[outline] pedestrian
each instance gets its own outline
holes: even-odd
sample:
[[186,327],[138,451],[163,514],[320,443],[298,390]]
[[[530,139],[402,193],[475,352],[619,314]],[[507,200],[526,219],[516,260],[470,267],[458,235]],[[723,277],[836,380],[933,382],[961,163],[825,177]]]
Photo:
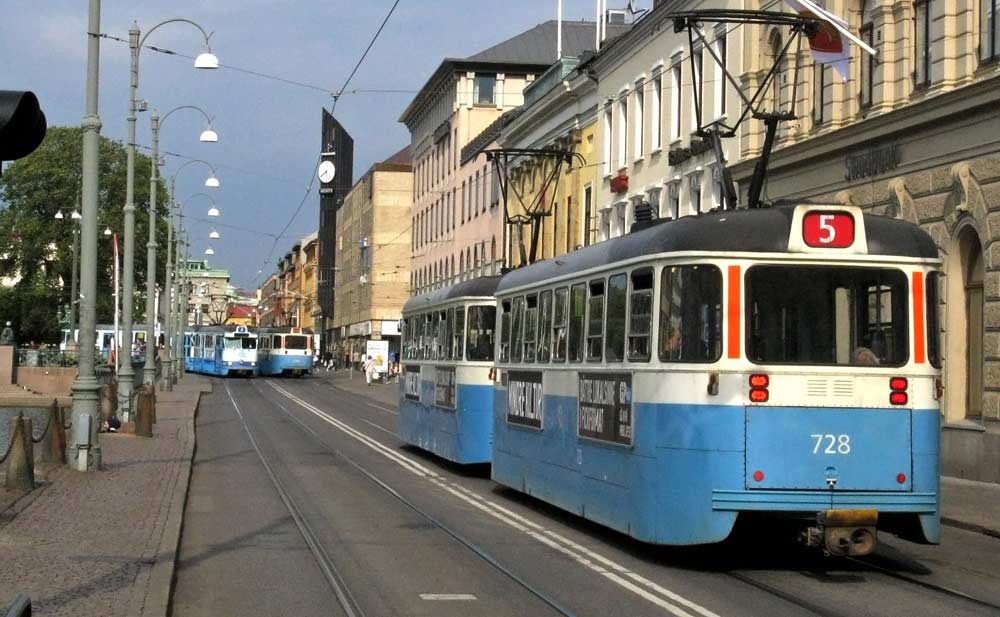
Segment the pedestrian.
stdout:
[[371,387],[374,372],[375,368],[375,362],[369,354],[363,363],[362,367],[365,377],[367,386]]

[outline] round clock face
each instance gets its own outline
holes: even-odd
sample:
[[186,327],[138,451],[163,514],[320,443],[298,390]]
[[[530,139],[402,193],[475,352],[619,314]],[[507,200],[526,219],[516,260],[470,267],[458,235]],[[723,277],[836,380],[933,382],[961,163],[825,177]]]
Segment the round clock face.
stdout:
[[331,182],[335,175],[335,164],[331,161],[324,161],[319,165],[318,172],[318,176],[322,183],[326,183]]

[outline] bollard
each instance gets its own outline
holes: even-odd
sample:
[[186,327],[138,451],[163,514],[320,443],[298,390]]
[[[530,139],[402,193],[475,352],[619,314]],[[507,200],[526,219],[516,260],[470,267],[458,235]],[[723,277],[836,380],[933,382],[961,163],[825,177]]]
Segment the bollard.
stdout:
[[58,403],[55,399],[49,409],[49,418],[47,427],[39,443],[38,452],[38,462],[65,464],[65,431]]
[[30,419],[26,419],[19,413],[16,417],[9,419],[11,442],[10,449],[7,456],[7,465],[5,483],[6,489],[31,490],[35,488],[34,477],[31,429]]
[[155,407],[155,386],[147,384],[140,387],[136,406],[135,423],[135,433],[137,436],[152,437],[153,411]]
[[154,387],[152,391],[151,416],[151,423],[155,425],[157,422],[156,397],[156,391]]

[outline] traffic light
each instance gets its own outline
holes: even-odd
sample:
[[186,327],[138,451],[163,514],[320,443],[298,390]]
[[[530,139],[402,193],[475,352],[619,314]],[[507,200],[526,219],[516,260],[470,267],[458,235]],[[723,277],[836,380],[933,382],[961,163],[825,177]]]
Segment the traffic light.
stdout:
[[28,155],[40,145],[45,135],[47,127],[45,116],[35,95],[29,91],[12,91],[0,90],[0,162],[18,159]]

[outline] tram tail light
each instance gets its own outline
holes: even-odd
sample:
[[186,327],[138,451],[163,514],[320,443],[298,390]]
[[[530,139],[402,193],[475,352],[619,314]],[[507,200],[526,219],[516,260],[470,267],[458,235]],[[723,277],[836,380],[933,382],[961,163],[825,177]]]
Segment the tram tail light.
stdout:
[[890,380],[890,391],[891,389],[889,400],[892,405],[906,405],[908,401],[907,387],[908,389],[908,380],[904,377],[892,377]]
[[768,389],[769,383],[769,377],[765,374],[753,374],[749,376],[750,394],[750,401],[756,403],[763,403],[768,401],[769,397],[769,393]]

